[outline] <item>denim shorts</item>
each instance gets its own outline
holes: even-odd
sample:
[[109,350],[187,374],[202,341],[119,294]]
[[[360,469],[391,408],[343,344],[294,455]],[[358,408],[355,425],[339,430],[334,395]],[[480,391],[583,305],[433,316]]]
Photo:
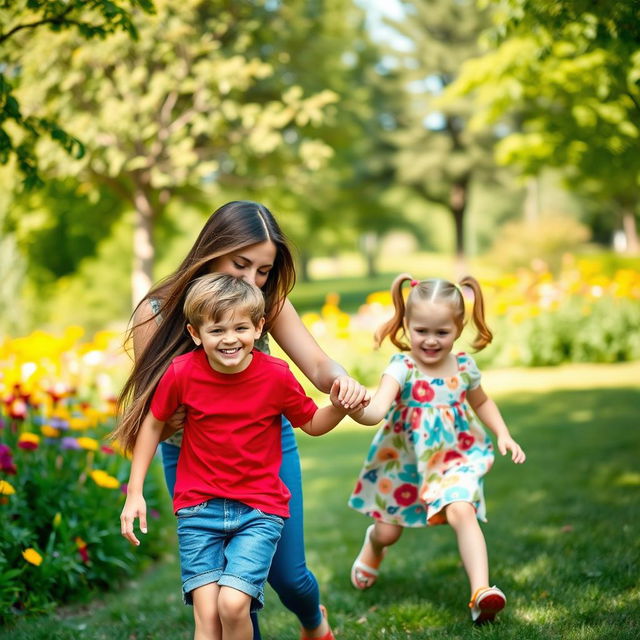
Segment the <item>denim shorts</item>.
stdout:
[[196,588],[212,583],[232,587],[252,597],[251,611],[262,608],[264,601],[263,589],[285,520],[277,515],[265,513],[238,501],[220,498],[214,498],[195,506],[179,509],[176,514],[178,522],[178,535],[181,569],[183,597],[185,604],[192,604],[191,592]]

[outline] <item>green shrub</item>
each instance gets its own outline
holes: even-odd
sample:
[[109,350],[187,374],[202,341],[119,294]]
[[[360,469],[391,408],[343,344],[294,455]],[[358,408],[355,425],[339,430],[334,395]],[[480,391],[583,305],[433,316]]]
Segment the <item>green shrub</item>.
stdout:
[[173,528],[168,510],[169,502],[159,469],[155,465],[148,477],[146,496],[150,514],[149,531],[140,547],[134,548],[120,535],[119,516],[124,500],[123,485],[128,476],[129,462],[101,440],[113,425],[113,418],[93,410],[71,397],[58,401],[50,411],[29,404],[29,397],[17,385],[10,396],[5,396],[0,418],[0,623],[5,623],[18,614],[38,613],[52,608],[57,604],[85,598],[96,589],[112,587],[161,553]]

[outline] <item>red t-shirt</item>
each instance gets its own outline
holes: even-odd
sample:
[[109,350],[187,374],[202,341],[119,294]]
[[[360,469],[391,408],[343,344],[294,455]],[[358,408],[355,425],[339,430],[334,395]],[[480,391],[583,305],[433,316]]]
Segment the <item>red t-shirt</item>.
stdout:
[[317,409],[315,402],[308,397],[284,361],[254,350],[252,361],[244,371],[233,374],[223,374],[211,368],[203,348],[174,358],[158,385],[151,402],[151,411],[158,420],[166,421],[181,404],[187,411],[174,495],[174,511],[199,504],[213,497],[233,499],[268,513],[288,517],[290,492],[279,477],[282,453],[281,444],[281,414],[285,415],[295,428],[309,422]]

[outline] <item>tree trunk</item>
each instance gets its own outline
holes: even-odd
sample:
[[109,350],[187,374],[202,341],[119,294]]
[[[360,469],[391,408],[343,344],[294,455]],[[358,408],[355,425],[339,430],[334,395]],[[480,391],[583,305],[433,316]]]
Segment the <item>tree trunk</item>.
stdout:
[[379,243],[378,233],[371,231],[362,234],[360,241],[360,245],[365,258],[368,278],[373,278],[378,275],[376,261]]
[[465,177],[460,180],[452,184],[450,195],[450,210],[454,218],[455,234],[455,258],[457,275],[461,276],[465,274],[467,270],[466,264],[465,247],[464,221],[467,204],[469,178]]
[[304,249],[300,249],[298,252],[298,268],[297,273],[300,281],[305,282],[309,282],[310,279],[309,274],[309,270],[310,256],[309,252]]
[[636,255],[638,254],[640,247],[640,243],[638,238],[638,234],[635,215],[632,209],[624,208],[622,216],[622,224],[626,239],[626,249],[629,254]]
[[132,304],[134,308],[149,290],[153,281],[153,268],[155,253],[153,242],[154,209],[147,191],[143,186],[138,185],[135,189],[134,198],[135,212],[133,238],[133,260],[131,281],[132,295]]

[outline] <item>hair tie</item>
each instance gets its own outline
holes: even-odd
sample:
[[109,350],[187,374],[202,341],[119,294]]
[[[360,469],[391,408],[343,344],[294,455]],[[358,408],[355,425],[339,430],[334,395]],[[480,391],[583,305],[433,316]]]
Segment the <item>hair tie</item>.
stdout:
[[419,281],[415,279],[412,279],[410,282],[410,286],[413,287],[414,287],[419,284]]
[[454,283],[454,286],[458,291],[464,300],[464,293],[462,287],[458,283]]

